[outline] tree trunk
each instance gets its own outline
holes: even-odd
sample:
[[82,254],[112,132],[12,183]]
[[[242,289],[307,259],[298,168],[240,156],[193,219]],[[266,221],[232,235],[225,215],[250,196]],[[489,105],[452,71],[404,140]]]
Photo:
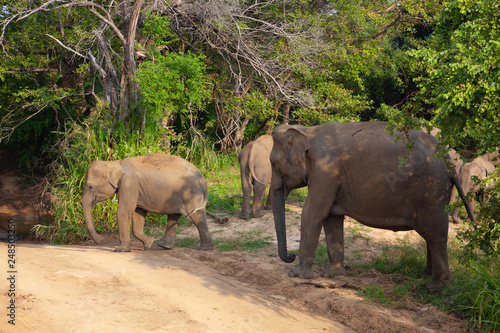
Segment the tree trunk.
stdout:
[[283,110],[283,124],[289,124],[290,108],[290,103],[286,101]]
[[120,85],[120,115],[119,119],[122,121],[126,121],[137,107],[137,84],[135,81],[136,66],[134,52],[136,29],[137,31],[137,25],[140,13],[144,0],[137,0],[133,7],[129,24],[125,38],[124,51],[122,78]]

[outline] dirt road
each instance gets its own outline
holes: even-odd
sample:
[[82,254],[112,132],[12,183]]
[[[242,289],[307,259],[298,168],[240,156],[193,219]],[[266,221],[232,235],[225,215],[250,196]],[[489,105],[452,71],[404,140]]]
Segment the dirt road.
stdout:
[[[136,251],[129,253],[113,253],[111,247],[20,245],[16,246],[17,261],[14,287],[16,295],[15,326],[9,325],[8,320],[14,319],[7,316],[9,299],[5,293],[0,296],[3,312],[1,327],[13,332],[284,332],[291,328],[306,332],[344,332],[348,331],[343,325],[306,311],[301,311],[290,306],[282,296],[269,294],[221,273],[191,257],[194,250],[152,251]],[[6,263],[7,244],[1,244],[2,262]],[[1,291],[7,291],[6,282],[10,283],[4,275]],[[3,273],[9,271],[4,265]]]
[[[148,251],[141,250],[141,244],[135,241],[131,253],[113,253],[113,246],[60,246],[16,243],[15,257],[15,327],[9,324],[9,290],[8,243],[0,243],[0,302],[3,313],[0,317],[0,332],[233,332],[285,332],[291,330],[303,332],[465,332],[464,322],[429,305],[416,304],[409,299],[390,308],[364,301],[356,291],[371,284],[393,283],[379,273],[369,271],[353,276],[336,279],[325,279],[318,277],[310,281],[288,278],[287,273],[291,265],[283,263],[273,253],[274,245],[255,253],[203,251],[184,248],[163,251],[157,246]],[[375,255],[384,242],[398,242],[394,237],[411,237],[387,231],[366,229],[371,239],[360,237],[350,245],[346,256],[352,256],[352,251],[363,249],[365,256]],[[214,234],[220,237],[250,228],[272,231],[272,214],[266,213],[264,218],[251,221],[231,220],[224,226],[211,225]],[[196,228],[192,225],[178,237],[191,237],[196,234]],[[297,244],[298,230],[290,233],[291,246]],[[353,220],[346,223],[346,233],[353,232]],[[116,237],[110,236],[109,244],[116,243]]]

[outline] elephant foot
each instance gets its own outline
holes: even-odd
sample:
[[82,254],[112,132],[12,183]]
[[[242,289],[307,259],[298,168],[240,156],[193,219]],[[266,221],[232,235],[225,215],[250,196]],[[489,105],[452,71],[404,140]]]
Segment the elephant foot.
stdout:
[[249,218],[249,213],[247,212],[242,212],[241,214],[240,212],[239,218],[244,220],[248,220]]
[[198,249],[202,251],[209,251],[213,250],[213,244],[211,243],[200,243],[200,245]]
[[131,252],[131,248],[128,246],[119,246],[114,249],[114,252]]
[[165,237],[160,241],[156,244],[165,249],[172,249],[175,242],[175,238],[167,237]]
[[313,269],[309,269],[305,270],[300,267],[300,265],[291,269],[288,274],[289,277],[297,277],[305,279],[311,279],[315,276],[312,270]]
[[148,237],[147,236],[146,241],[143,241],[145,251],[146,250],[148,250],[152,245],[154,241],[154,237]]
[[338,276],[347,276],[347,271],[342,267],[338,268],[338,267],[331,268],[333,267],[328,267],[321,271],[320,275],[325,278],[328,278]]
[[260,211],[256,212],[253,212],[252,215],[254,218],[259,218],[263,216],[264,214]]
[[438,292],[440,291],[447,285],[448,281],[444,279],[436,279],[432,278],[426,285],[426,288],[431,292]]

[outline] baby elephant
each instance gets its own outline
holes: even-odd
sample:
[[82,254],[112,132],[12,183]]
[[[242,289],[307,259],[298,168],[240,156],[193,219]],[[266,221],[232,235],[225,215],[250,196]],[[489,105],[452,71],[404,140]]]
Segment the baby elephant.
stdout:
[[130,222],[132,221],[134,235],[143,242],[145,250],[152,245],[154,238],[144,234],[143,230],[145,218],[148,212],[168,215],[167,227],[164,237],[158,244],[162,247],[168,249],[172,248],[175,241],[177,220],[183,215],[196,225],[201,239],[200,250],[211,250],[213,246],[211,236],[208,230],[205,208],[208,196],[206,181],[200,172],[194,165],[179,157],[161,154],[151,154],[114,161],[94,161],[88,167],[82,203],[84,216],[87,227],[92,238],[95,242],[100,243],[103,238],[96,233],[92,220],[91,207],[112,197],[116,192],[118,201],[117,221],[119,230],[120,246],[116,248],[115,252],[130,252]]
[[[272,173],[269,157],[273,146],[273,140],[271,135],[264,135],[249,143],[239,154],[239,159],[243,197],[242,212],[241,210],[240,218],[245,220],[249,218],[250,204],[250,200],[252,192],[252,184],[254,193],[252,211],[252,217],[257,218],[263,216],[262,209],[266,189],[270,182]],[[266,205],[266,209],[272,209],[269,196]]]
[[[480,189],[480,185],[475,183],[473,178],[474,176],[481,180],[486,178],[490,175],[495,171],[495,165],[483,157],[479,156],[472,161],[463,165],[460,170],[459,179],[462,185],[463,191],[467,194],[471,189],[472,191],[469,203],[469,206],[473,214],[474,218],[477,216],[476,210],[477,206],[476,197],[478,194]],[[455,223],[460,223],[458,216],[459,207],[457,207],[453,210],[453,214],[452,218]]]

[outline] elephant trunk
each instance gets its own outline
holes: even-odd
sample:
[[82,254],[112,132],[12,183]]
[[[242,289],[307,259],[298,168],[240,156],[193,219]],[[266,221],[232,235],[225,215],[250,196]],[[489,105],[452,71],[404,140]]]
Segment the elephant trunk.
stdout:
[[91,210],[92,206],[92,196],[90,192],[85,191],[83,196],[82,203],[84,218],[87,228],[90,234],[92,239],[98,244],[102,241],[102,236],[98,235],[95,229],[92,219],[92,214]]
[[271,196],[275,226],[277,236],[278,248],[278,252],[281,259],[285,262],[290,263],[294,261],[297,255],[287,253],[286,231],[285,218],[285,200],[289,192],[283,179],[279,176],[273,175],[273,178],[271,186]]

